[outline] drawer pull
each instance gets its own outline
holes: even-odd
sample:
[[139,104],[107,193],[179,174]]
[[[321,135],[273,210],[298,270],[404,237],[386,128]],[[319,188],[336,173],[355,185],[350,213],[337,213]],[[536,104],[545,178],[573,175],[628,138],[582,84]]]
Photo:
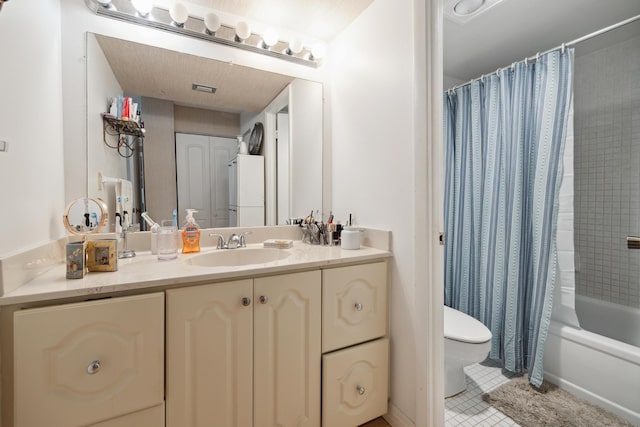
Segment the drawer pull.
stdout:
[[356,389],[359,394],[360,395],[364,395],[366,391],[365,387],[363,386],[358,385],[356,388]]
[[268,302],[268,297],[263,295],[264,296],[260,296],[259,299],[260,303],[265,304]]
[[249,306],[251,303],[251,299],[247,297],[243,297],[241,301],[243,306]]
[[87,369],[87,373],[91,375],[95,374],[96,373],[100,370],[101,366],[100,362],[99,360],[95,360],[88,365]]
[[363,309],[363,304],[359,303],[356,303],[355,306],[356,311],[362,311]]

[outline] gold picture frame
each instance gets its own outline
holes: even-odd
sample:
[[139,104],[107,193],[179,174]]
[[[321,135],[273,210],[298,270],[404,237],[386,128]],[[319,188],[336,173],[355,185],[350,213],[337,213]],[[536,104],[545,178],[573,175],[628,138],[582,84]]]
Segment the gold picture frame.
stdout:
[[88,270],[92,272],[110,272],[117,271],[117,241],[114,239],[105,239],[103,240],[94,240],[88,242],[87,251],[87,262]]

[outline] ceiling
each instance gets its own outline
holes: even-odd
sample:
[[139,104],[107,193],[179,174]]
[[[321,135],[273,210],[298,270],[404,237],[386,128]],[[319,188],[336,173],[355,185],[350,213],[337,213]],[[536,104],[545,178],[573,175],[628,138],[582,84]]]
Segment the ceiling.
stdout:
[[[117,80],[125,93],[166,100],[170,100],[179,105],[229,112],[258,112],[265,108],[291,81],[292,77],[224,62],[95,34],[97,39]],[[217,88],[216,93],[212,94],[192,90],[193,83]]]
[[626,19],[640,14],[640,0],[504,0],[462,25],[449,19],[444,20],[444,74],[462,81],[466,81],[494,71],[511,63],[550,49]]
[[277,29],[287,29],[315,39],[330,41],[344,29],[374,1],[372,0],[220,0],[183,0],[187,7],[191,4],[199,7],[208,8],[272,26]]

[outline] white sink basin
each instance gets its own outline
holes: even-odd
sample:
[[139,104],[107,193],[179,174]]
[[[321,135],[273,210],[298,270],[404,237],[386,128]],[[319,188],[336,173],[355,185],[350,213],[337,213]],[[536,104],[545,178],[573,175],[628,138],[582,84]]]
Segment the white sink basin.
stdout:
[[193,265],[208,267],[226,267],[239,266],[268,263],[286,258],[291,254],[280,249],[270,248],[239,248],[237,249],[223,249],[201,254],[188,258],[186,262]]

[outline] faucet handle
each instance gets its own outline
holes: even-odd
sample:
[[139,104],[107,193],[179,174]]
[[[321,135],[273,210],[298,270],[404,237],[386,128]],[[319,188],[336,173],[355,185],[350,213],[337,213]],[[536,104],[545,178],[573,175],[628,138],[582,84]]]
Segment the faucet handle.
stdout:
[[235,233],[234,233],[228,238],[228,242],[227,245],[229,249],[234,249],[240,247],[241,240],[240,236]]
[[227,244],[225,243],[224,236],[220,234],[216,233],[210,233],[209,236],[212,237],[218,237],[218,240],[217,249],[223,249],[227,247]]
[[240,234],[240,241],[239,246],[242,247],[246,247],[246,241],[245,236],[253,233],[250,231],[246,231]]

